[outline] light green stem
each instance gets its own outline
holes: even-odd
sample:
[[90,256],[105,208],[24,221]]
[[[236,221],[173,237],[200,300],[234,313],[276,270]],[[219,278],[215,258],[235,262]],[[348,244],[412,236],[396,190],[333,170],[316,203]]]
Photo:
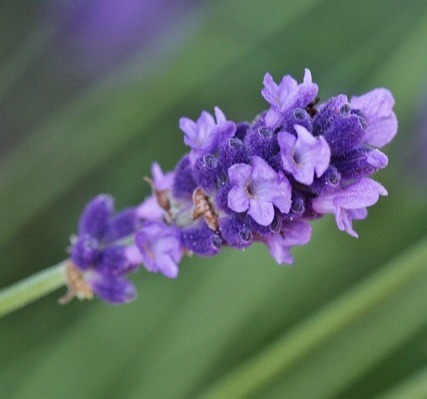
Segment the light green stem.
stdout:
[[202,398],[245,398],[261,390],[276,378],[281,376],[309,353],[317,348],[324,342],[331,339],[371,310],[401,290],[423,273],[427,271],[427,238],[412,248],[381,269],[375,274],[342,297],[321,309],[318,313],[284,335],[270,346],[240,367],[234,370],[223,379],[202,394]]
[[69,260],[64,260],[56,265],[42,271],[0,291],[0,317],[4,316],[40,298],[44,296],[66,284],[65,275],[65,268]]

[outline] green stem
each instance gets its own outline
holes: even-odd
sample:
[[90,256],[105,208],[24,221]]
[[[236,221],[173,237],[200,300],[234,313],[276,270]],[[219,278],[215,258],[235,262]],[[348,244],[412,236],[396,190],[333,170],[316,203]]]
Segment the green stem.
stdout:
[[427,369],[425,368],[415,373],[409,377],[401,383],[393,387],[388,391],[384,393],[377,397],[377,399],[402,399],[423,398],[427,398]]
[[9,287],[5,288],[0,291],[0,317],[4,316],[40,298],[61,287],[66,284],[65,275],[65,268],[69,261],[70,260],[65,260],[51,267],[25,279]]
[[324,342],[331,339],[371,310],[404,288],[418,277],[422,273],[427,271],[427,238],[412,248],[380,270],[371,277],[337,300],[323,308],[316,314],[283,336],[255,357],[233,371],[223,379],[203,393],[202,398],[245,398],[259,391],[279,376],[283,376],[289,369]]

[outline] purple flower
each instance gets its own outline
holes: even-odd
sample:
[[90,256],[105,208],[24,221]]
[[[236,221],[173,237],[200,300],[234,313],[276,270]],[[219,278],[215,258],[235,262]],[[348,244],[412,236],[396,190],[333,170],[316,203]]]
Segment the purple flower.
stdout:
[[297,133],[297,137],[287,132],[280,132],[278,135],[278,141],[281,151],[281,157],[284,170],[292,174],[297,181],[303,184],[308,185],[312,184],[315,176],[320,177],[328,168],[330,160],[330,149],[325,139],[321,136],[315,138],[306,128],[296,125],[294,127]]
[[378,88],[358,97],[352,97],[350,103],[353,108],[358,109],[362,111],[367,120],[368,126],[367,133],[364,139],[364,143],[380,148],[390,142],[396,134],[398,125],[396,116],[392,109],[395,102],[393,96],[389,90],[382,88]]
[[293,246],[304,245],[310,241],[312,229],[310,225],[305,221],[301,220],[285,223],[283,224],[279,233],[273,234],[262,239],[268,247],[271,255],[272,255],[278,264],[293,264],[293,258],[290,251]]
[[240,213],[248,211],[248,214],[259,224],[263,226],[269,225],[274,220],[274,206],[278,208],[280,212],[285,213],[289,212],[291,204],[291,186],[284,174],[275,172],[262,158],[253,155],[252,160],[252,165],[242,164],[236,164],[229,168],[228,173],[232,187],[228,195],[228,207],[234,211]]
[[318,92],[318,86],[312,82],[312,77],[309,69],[305,69],[303,83],[298,85],[297,81],[289,75],[285,75],[277,86],[269,72],[266,74],[263,81],[264,87],[261,93],[265,99],[271,106],[265,118],[267,127],[275,128],[279,123],[284,113],[290,109],[299,108],[304,108],[310,104],[316,97]]
[[374,180],[367,178],[363,178],[358,181],[342,189],[317,197],[312,200],[312,206],[315,211],[321,214],[326,214],[331,213],[335,214],[335,218],[339,229],[355,237],[359,237],[352,227],[352,219],[360,220],[366,217],[366,207],[373,205],[379,200],[380,195],[387,196],[387,191],[383,186]]
[[188,118],[184,117],[180,119],[179,124],[180,129],[184,132],[184,143],[191,148],[190,159],[193,164],[197,157],[215,151],[221,143],[222,143],[233,136],[236,130],[235,122],[227,121],[223,112],[217,107],[215,107],[215,114],[216,122],[212,115],[205,111],[203,111],[196,122]]
[[176,227],[167,225],[161,222],[145,222],[140,230],[136,235],[135,242],[140,251],[142,258],[142,262],[147,270],[155,273],[159,272],[170,278],[176,278],[178,274],[178,265],[183,255],[183,250],[181,241],[179,231]]
[[381,146],[389,142],[396,133],[397,123],[392,108],[394,101],[388,90],[378,89],[349,101],[346,95],[339,95],[318,106],[314,100],[319,89],[312,81],[310,70],[306,69],[303,83],[299,84],[287,74],[277,85],[269,74],[265,75],[262,94],[272,107],[257,116],[252,123],[227,121],[221,110],[215,107],[215,118],[204,110],[196,122],[184,117],[179,121],[185,142],[191,149],[178,163],[173,172],[164,173],[156,162],[151,169],[153,180],[147,179],[154,192],[136,208],[128,208],[115,215],[112,197],[100,196],[87,204],[79,224],[79,233],[72,247],[71,257],[77,269],[70,272],[70,281],[81,275],[84,281],[81,295],[87,297],[94,293],[110,303],[127,302],[136,296],[134,286],[123,277],[142,263],[148,271],[176,279],[182,255],[216,256],[223,245],[243,250],[256,242],[263,242],[279,264],[292,263],[291,247],[307,244],[311,236],[311,225],[307,222],[326,214],[334,214],[339,229],[357,237],[352,225],[353,221],[367,218],[367,207],[375,204],[381,195],[387,195],[385,187],[368,177],[388,164],[387,156],[372,146]]
[[84,275],[84,279],[90,286],[92,290],[98,297],[111,304],[121,304],[130,302],[136,299],[137,293],[134,285],[127,280],[121,277],[89,271]]
[[[114,304],[128,302],[136,298],[136,292],[132,284],[122,276],[136,269],[143,260],[135,246],[124,246],[116,242],[134,234],[139,227],[139,218],[135,209],[131,208],[114,215],[114,202],[111,196],[105,195],[99,195],[86,205],[79,222],[79,234],[74,240],[71,252],[71,258],[74,268],[74,275],[78,275],[81,280],[80,285],[72,286],[73,282],[69,282],[70,299],[73,296],[89,296],[93,293],[106,301]],[[85,287],[86,293],[79,292],[79,286]]]

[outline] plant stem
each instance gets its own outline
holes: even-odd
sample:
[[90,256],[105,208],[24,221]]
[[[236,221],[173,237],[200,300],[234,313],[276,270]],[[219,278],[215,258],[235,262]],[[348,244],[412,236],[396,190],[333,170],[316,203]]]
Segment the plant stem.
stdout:
[[44,296],[66,284],[65,277],[65,268],[69,261],[68,259],[61,262],[56,265],[42,271],[0,291],[0,318]]
[[417,245],[399,256],[366,280],[362,282],[352,290],[332,303],[327,305],[314,315],[289,332],[285,334],[274,343],[241,366],[232,371],[220,381],[210,387],[200,396],[204,398],[245,398],[261,390],[277,377],[282,376],[313,350],[317,348],[324,342],[331,339],[376,307],[406,287],[423,273],[427,272],[427,238]]
[[377,399],[404,399],[419,398],[423,398],[427,397],[427,369],[425,368],[410,376],[402,382],[395,386],[394,386],[388,391],[378,396]]

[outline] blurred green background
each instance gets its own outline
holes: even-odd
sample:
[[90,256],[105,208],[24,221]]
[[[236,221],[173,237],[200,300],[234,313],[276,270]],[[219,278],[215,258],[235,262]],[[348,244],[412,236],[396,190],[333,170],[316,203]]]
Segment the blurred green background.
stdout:
[[[244,252],[225,250],[214,259],[185,259],[176,282],[142,271],[133,276],[140,295],[135,303],[114,308],[98,301],[57,305],[60,291],[0,320],[0,398],[196,398],[284,338],[315,321],[318,314],[363,285],[391,261],[427,235],[427,150],[425,125],[427,78],[427,8],[425,0],[364,0],[360,1],[280,0],[157,1],[153,0],[57,1],[0,1],[0,288],[62,260],[82,208],[96,193],[109,192],[116,198],[117,208],[138,204],[150,192],[143,180],[152,162],[158,160],[166,170],[173,167],[184,151],[177,120],[184,115],[195,119],[202,110],[220,106],[231,120],[250,120],[266,106],[260,94],[264,72],[270,71],[277,80],[286,72],[301,80],[304,66],[310,68],[323,100],[338,93],[360,94],[379,86],[389,87],[395,96],[400,133],[385,150],[389,157],[389,167],[375,177],[386,186],[390,194],[371,209],[368,220],[355,224],[360,237],[357,241],[337,230],[332,216],[315,222],[312,243],[295,251],[295,267],[278,267],[265,248],[257,245]],[[427,271],[329,336],[247,394],[251,398],[369,398],[385,394],[411,398],[426,397],[427,365]]]

